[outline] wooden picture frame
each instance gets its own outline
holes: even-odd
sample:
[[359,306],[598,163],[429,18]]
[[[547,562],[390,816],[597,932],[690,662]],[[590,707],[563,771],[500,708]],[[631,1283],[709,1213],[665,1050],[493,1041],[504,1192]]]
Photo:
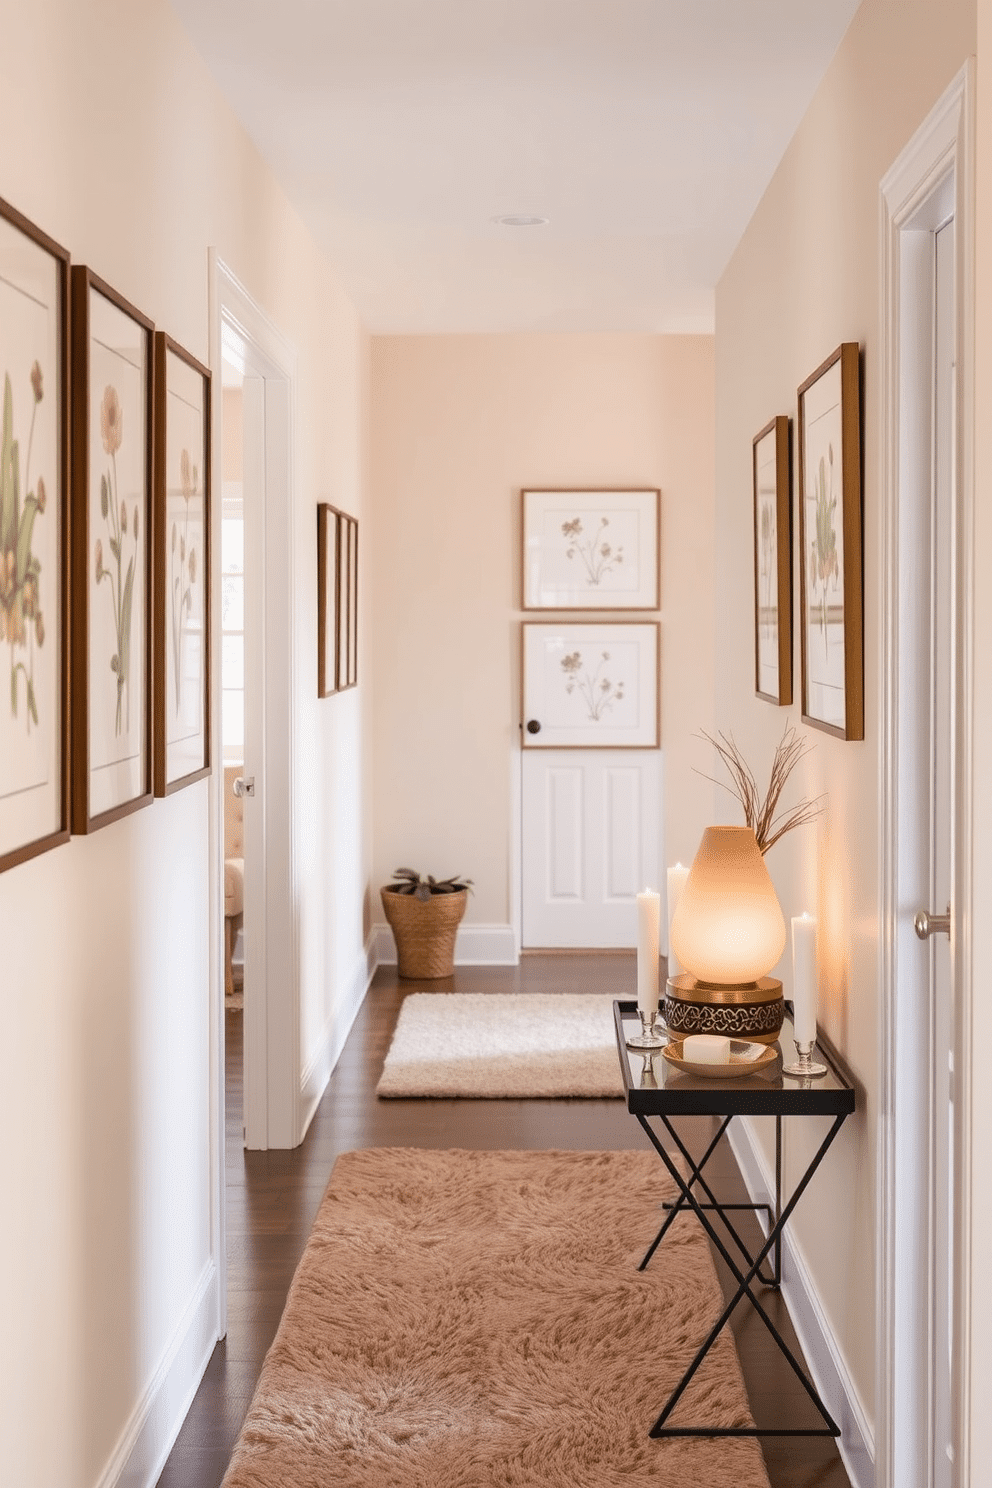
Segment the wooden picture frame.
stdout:
[[153,569],[152,459],[154,419],[153,323],[84,265],[71,269],[72,359],[72,471],[71,494],[73,533],[71,576],[72,694],[72,831],[81,834],[97,830],[151,803],[153,799],[152,625]]
[[660,607],[660,491],[656,489],[576,489],[521,490],[522,576],[522,608],[526,610],[581,610],[585,611],[656,610]]
[[358,520],[326,503],[320,503],[318,510],[318,697],[325,697],[358,685]]
[[323,698],[334,694],[338,687],[337,614],[338,606],[338,536],[340,515],[335,508],[326,503],[319,503],[317,509],[318,570],[318,697]]
[[348,668],[347,687],[357,686],[358,677],[358,521],[352,517],[347,517],[346,521],[349,531],[349,570],[347,619],[348,631]]
[[792,501],[790,420],[785,416],[776,416],[755,437],[752,443],[754,554],[755,695],[780,707],[792,704]]
[[211,613],[210,464],[211,372],[165,332],[154,333],[154,604],[153,627],[154,673],[154,795],[162,798],[210,774],[210,617]]
[[584,623],[524,622],[522,626],[522,746],[527,749],[598,748],[658,748],[660,735],[659,624],[655,622],[602,621]]
[[858,343],[843,343],[798,389],[800,560],[800,609],[803,721],[843,740],[860,740],[864,738],[861,392],[860,353]]
[[336,595],[335,634],[337,657],[337,690],[343,690],[348,684],[349,659],[347,622],[348,608],[348,587],[350,575],[349,548],[350,528],[345,513],[339,513],[337,557],[338,573]]
[[0,672],[0,873],[69,840],[70,823],[69,560],[69,253],[9,204],[0,199],[0,357],[3,385],[0,421]]

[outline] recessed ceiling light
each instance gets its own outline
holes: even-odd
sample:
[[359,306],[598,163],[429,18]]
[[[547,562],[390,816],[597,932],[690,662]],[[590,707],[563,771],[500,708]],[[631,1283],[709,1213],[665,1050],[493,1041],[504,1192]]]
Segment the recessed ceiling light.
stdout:
[[549,219],[543,216],[520,214],[497,215],[491,219],[497,225],[514,228],[527,228],[544,226],[549,224]]

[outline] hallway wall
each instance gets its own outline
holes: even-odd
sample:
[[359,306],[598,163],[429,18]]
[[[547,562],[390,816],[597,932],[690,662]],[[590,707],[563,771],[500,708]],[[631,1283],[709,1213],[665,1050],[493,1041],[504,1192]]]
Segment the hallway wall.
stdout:
[[[0,1337],[0,1481],[22,1488],[84,1488],[114,1481],[132,1451],[130,1482],[148,1480],[217,1333],[218,1304],[211,1213],[209,1066],[220,1013],[209,1001],[220,970],[209,965],[208,820],[213,782],[202,781],[111,826],[0,875],[3,1029],[0,1039],[0,1123],[7,1134],[0,1268],[7,1281]],[[202,359],[207,360],[207,248],[212,244],[298,350],[300,395],[296,415],[296,592],[286,596],[296,624],[301,778],[309,803],[298,846],[302,994],[300,1068],[314,1062],[351,1010],[356,975],[363,972],[362,892],[367,876],[367,787],[361,776],[364,691],[318,706],[316,695],[316,503],[320,498],[361,513],[365,475],[366,342],[356,314],[260,157],[232,116],[165,0],[38,0],[24,6],[4,1],[0,66],[0,193]]]
[[504,926],[511,920],[511,765],[520,741],[521,487],[628,486],[661,488],[661,684],[665,846],[670,860],[690,860],[710,811],[711,786],[692,772],[700,753],[693,735],[712,720],[713,350],[710,337],[544,335],[373,337],[371,382],[373,527],[375,833],[373,887],[386,882],[401,862],[441,877],[458,871],[476,880],[465,921]]
[[[814,748],[786,798],[826,793],[826,810],[818,824],[795,833],[773,849],[768,861],[786,917],[806,909],[818,916],[821,942],[820,1022],[848,1061],[861,1085],[858,1115],[848,1122],[796,1221],[796,1235],[870,1425],[874,1415],[877,1075],[879,708],[879,383],[879,181],[976,45],[974,0],[864,0],[718,287],[716,319],[717,439],[716,586],[721,598],[715,650],[718,727],[731,731],[761,777],[786,722],[796,724]],[[801,724],[796,495],[794,490],[794,706],[779,710],[753,696],[751,439],[774,414],[796,415],[796,388],[843,341],[860,341],[864,355],[865,741],[845,743]],[[811,1130],[789,1135],[788,1170],[798,1174],[818,1136]],[[762,1132],[767,1154],[772,1134]]]

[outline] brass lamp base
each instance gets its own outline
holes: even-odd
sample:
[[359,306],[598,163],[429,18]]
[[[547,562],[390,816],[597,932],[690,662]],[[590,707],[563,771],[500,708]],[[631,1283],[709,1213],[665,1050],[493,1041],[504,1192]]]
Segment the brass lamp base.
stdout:
[[679,1037],[695,1034],[714,1034],[770,1045],[778,1040],[784,1017],[784,1004],[781,981],[767,976],[747,985],[729,986],[701,982],[687,973],[667,980],[664,1008],[665,1023],[672,1034]]

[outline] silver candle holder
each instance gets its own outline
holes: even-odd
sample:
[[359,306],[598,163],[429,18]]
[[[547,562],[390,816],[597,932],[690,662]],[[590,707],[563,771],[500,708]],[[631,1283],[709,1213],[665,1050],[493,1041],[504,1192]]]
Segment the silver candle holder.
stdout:
[[816,1040],[802,1041],[796,1039],[795,1044],[798,1057],[792,1064],[783,1067],[783,1073],[789,1076],[797,1078],[820,1077],[828,1073],[827,1066],[814,1060],[812,1056]]
[[657,1005],[653,1011],[645,1011],[638,1007],[638,1013],[642,1027],[642,1032],[625,1038],[626,1046],[631,1049],[655,1051],[660,1049],[666,1045],[668,1041],[667,1035],[655,1029],[655,1025],[658,1014]]

